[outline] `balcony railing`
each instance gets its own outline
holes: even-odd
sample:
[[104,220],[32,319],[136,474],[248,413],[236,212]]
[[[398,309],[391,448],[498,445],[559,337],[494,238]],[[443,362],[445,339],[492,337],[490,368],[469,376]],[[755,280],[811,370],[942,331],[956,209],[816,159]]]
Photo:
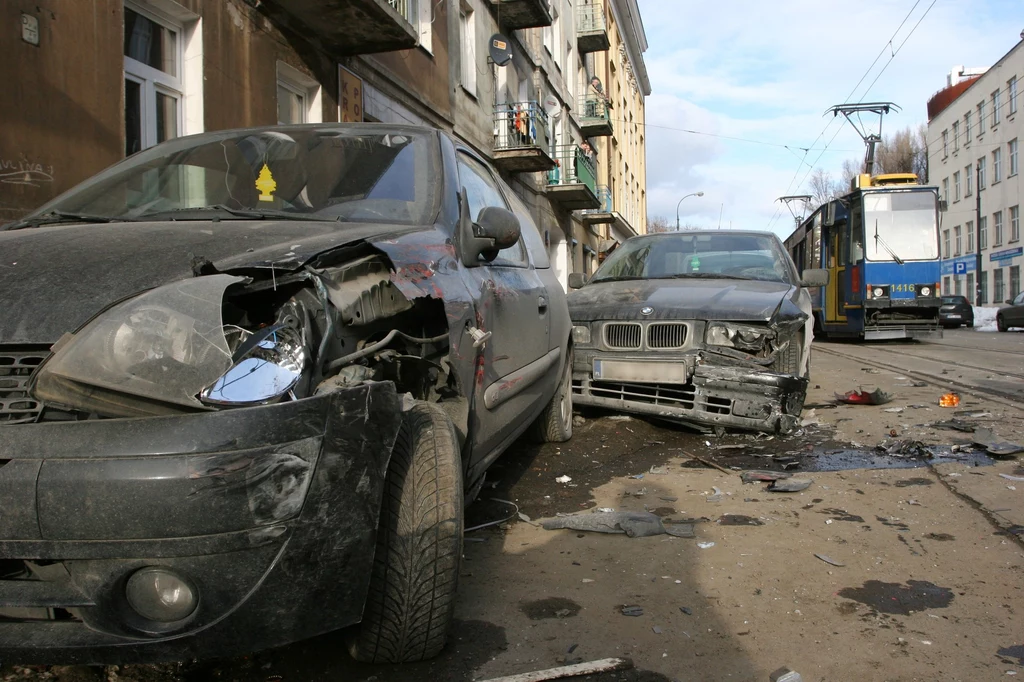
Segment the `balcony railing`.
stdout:
[[419,38],[415,20],[416,0],[262,0],[261,6],[273,22],[298,34],[315,37],[318,44],[332,56],[350,55],[390,51],[415,47]]
[[596,178],[597,174],[596,161],[593,157],[585,153],[580,146],[573,144],[569,145],[560,145],[555,148],[555,155],[556,167],[548,172],[548,185],[567,185],[582,184],[589,188],[592,194],[596,197],[597,193]]
[[537,102],[530,101],[496,105],[494,112],[494,150],[501,150],[523,148],[539,148],[546,151],[549,146],[549,126],[548,115]]
[[588,53],[608,50],[610,46],[607,29],[604,8],[602,4],[587,4],[578,7],[578,23],[577,32],[578,48],[580,53]]
[[596,189],[596,193],[600,206],[594,209],[590,209],[584,212],[586,214],[598,214],[596,213],[609,214],[613,212],[613,204],[611,190],[607,185],[598,185]]
[[403,17],[411,23],[413,18],[411,12],[412,3],[408,0],[387,0],[388,4],[394,9]]
[[591,93],[580,97],[578,101],[581,132],[586,137],[599,137],[612,135],[612,126],[610,113],[611,109],[610,103],[606,96]]

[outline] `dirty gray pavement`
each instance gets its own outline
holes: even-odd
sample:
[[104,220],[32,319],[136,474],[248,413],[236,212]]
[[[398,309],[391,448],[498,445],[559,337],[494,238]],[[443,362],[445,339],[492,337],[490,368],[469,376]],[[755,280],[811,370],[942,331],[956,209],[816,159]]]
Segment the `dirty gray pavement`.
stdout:
[[[385,682],[480,680],[614,656],[630,657],[636,669],[572,679],[592,681],[764,680],[784,665],[808,680],[975,680],[1024,675],[1024,475],[1022,455],[994,459],[971,444],[976,439],[1024,442],[1024,406],[1010,398],[1019,387],[1024,334],[986,335],[967,331],[947,333],[944,344],[816,345],[803,428],[790,437],[732,434],[717,439],[670,426],[598,411],[582,413],[571,443],[539,447],[521,441],[493,467],[479,501],[468,509],[467,527],[499,522],[467,533],[454,632],[444,655],[433,661],[405,666],[371,667],[350,662],[338,633],[239,659],[114,668],[31,668],[9,664],[0,669],[0,680],[122,681],[239,680],[374,680]],[[694,537],[543,529],[542,521],[582,512],[604,514],[598,509],[653,513],[664,528],[692,526]],[[755,470],[811,481],[805,490],[789,493],[768,491],[769,482],[742,483],[739,470]],[[879,406],[836,405],[835,395],[858,389],[891,393],[894,400]],[[958,407],[939,408],[939,397],[955,387],[960,395]],[[985,351],[959,349],[980,338]]]

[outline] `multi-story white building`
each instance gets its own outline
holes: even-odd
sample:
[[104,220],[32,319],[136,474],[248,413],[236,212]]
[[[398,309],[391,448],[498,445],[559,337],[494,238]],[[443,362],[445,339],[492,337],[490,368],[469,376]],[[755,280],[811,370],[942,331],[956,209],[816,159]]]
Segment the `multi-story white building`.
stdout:
[[[930,183],[938,186],[948,209],[941,214],[942,294],[963,294],[976,303],[976,286],[980,285],[981,303],[1000,304],[1021,292],[1021,266],[1024,262],[1021,234],[1022,194],[1020,144],[1024,139],[1024,102],[1021,87],[1024,82],[1024,39],[987,70],[956,67],[947,79],[947,86],[928,102],[928,163]],[[982,259],[979,277],[977,261],[979,247]]]

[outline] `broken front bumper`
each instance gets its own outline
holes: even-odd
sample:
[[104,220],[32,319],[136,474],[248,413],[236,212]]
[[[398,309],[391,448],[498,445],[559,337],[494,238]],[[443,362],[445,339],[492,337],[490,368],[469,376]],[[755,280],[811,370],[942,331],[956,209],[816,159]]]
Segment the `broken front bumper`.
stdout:
[[[758,369],[709,365],[698,362],[696,354],[662,358],[652,361],[651,357],[620,358],[577,351],[573,375],[573,399],[576,404],[597,406],[705,426],[787,433],[797,426],[807,388],[807,379]],[[617,363],[616,369],[625,368],[632,361],[644,367],[639,372],[607,372],[608,360]],[[654,375],[664,377],[664,381],[650,379]]]
[[[258,650],[330,631],[360,621],[367,591],[385,474],[400,422],[400,402],[391,383],[376,383],[287,403],[182,416],[33,424],[0,428],[0,659],[11,662],[118,662],[172,660]],[[171,623],[143,618],[126,596],[128,579],[146,566],[169,570],[192,586],[196,607],[190,615]]]

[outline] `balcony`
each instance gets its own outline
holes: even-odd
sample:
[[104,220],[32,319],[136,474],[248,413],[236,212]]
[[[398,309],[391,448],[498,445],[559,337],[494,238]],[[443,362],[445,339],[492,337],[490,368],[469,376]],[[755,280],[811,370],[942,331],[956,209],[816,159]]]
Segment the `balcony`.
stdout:
[[548,153],[549,145],[549,127],[548,116],[538,103],[530,101],[496,105],[494,111],[494,163],[500,168],[511,173],[546,171],[555,168],[555,162]]
[[510,30],[540,27],[552,25],[552,17],[548,0],[490,0],[490,4],[495,8],[498,22],[500,26]]
[[610,46],[603,5],[599,4],[589,4],[578,7],[579,16],[577,34],[578,50],[582,54],[609,50]]
[[613,135],[613,130],[610,116],[611,108],[610,103],[606,97],[595,93],[591,93],[580,97],[578,101],[579,105],[579,120],[582,136],[587,137],[603,137]]
[[597,174],[596,161],[585,153],[577,144],[556,146],[555,150],[556,165],[548,174],[547,194],[551,200],[568,210],[587,209],[595,209],[601,206],[597,195],[596,178]]
[[596,193],[600,205],[596,208],[583,211],[582,216],[582,223],[589,227],[597,225],[608,225],[610,235],[613,241],[620,241],[636,235],[636,231],[624,216],[614,208],[611,192],[607,186],[599,185]]
[[262,7],[272,21],[276,22],[298,34],[310,36],[332,56],[351,55],[399,50],[415,47],[418,41],[418,32],[414,22],[415,0],[263,0]]

